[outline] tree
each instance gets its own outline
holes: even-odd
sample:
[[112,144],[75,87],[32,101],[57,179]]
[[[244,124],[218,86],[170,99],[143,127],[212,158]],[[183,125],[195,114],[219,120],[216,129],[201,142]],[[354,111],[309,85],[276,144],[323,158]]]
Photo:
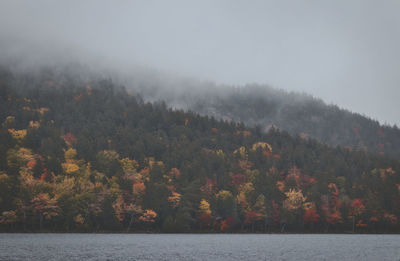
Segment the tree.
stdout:
[[40,229],[41,231],[43,228],[43,218],[49,220],[58,215],[59,209],[58,205],[57,207],[57,202],[54,198],[50,198],[49,194],[45,193],[41,193],[37,195],[32,199],[32,205],[34,212],[38,213],[39,217]]
[[207,227],[211,224],[211,220],[212,216],[211,217],[212,212],[210,208],[210,204],[204,199],[203,198],[200,202],[198,210],[198,217],[200,224],[201,227]]
[[352,217],[353,223],[353,233],[355,232],[356,218],[358,218],[365,210],[366,209],[362,199],[356,198],[355,200],[354,198],[351,204],[350,215]]

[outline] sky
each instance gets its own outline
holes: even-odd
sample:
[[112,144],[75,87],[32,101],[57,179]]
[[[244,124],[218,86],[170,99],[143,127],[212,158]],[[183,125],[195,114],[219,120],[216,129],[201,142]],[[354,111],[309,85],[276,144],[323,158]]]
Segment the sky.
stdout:
[[[94,56],[118,64],[145,66],[169,73],[223,84],[242,85],[248,83],[259,83],[290,91],[306,92],[325,101],[378,120],[383,123],[400,125],[400,1],[396,0],[278,0],[274,1],[242,0],[203,0],[199,1],[183,0],[104,1],[98,0],[68,0],[63,1],[45,0],[1,0],[0,5],[0,40],[11,42],[11,46],[24,46],[53,59],[55,53],[60,52],[66,55],[79,53],[81,57]],[[3,48],[0,52],[13,52]],[[23,52],[15,47],[14,52]]]

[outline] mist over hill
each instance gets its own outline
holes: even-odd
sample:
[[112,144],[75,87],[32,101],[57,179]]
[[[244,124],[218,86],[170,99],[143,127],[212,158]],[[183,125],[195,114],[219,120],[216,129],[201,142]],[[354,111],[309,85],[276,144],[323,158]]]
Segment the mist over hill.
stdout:
[[166,73],[149,68],[137,66],[118,65],[112,66],[110,62],[102,60],[97,61],[92,57],[89,64],[73,56],[68,59],[61,56],[58,51],[59,56],[43,60],[41,55],[37,58],[28,55],[26,61],[20,56],[10,56],[14,59],[7,58],[2,62],[3,66],[18,74],[30,75],[34,78],[38,75],[53,77],[62,81],[66,77],[74,78],[75,81],[87,81],[106,78],[119,85],[126,87],[127,91],[142,98],[145,102],[165,102],[169,108],[195,112],[202,115],[233,122],[241,122],[250,127],[258,126],[263,132],[267,132],[270,128],[277,128],[293,135],[298,135],[305,139],[312,138],[331,146],[340,146],[352,150],[362,150],[394,157],[400,157],[400,129],[395,125],[386,125],[365,115],[355,113],[331,104],[327,104],[322,100],[305,93],[291,92],[280,89],[273,88],[267,85],[249,84],[241,86],[223,85]]
[[[260,111],[269,103],[283,111],[291,105],[306,104],[315,104],[326,107],[322,102],[305,95],[290,94],[272,89],[259,89],[255,87],[233,89],[226,87],[214,89],[212,83],[201,89],[193,88],[204,83],[188,81],[184,86],[193,86],[192,91],[180,92],[180,85],[171,80],[176,90],[165,88],[157,85],[161,78],[140,78],[124,87],[122,78],[105,74],[78,64],[65,67],[37,67],[33,70],[0,68],[0,231],[127,232],[353,232],[367,233],[399,232],[398,222],[400,198],[399,185],[400,162],[385,154],[381,155],[367,150],[353,150],[341,147],[332,147],[301,135],[291,135],[286,131],[272,127],[268,130],[232,121],[231,114],[223,115],[224,110],[245,110],[243,116],[253,114],[260,118],[256,101],[260,103]],[[202,106],[202,100],[208,100],[211,106],[224,105],[220,115],[204,116],[175,108],[189,109],[198,102]],[[168,108],[165,102],[159,101],[162,96],[173,109]],[[267,100],[275,95],[278,99]],[[145,102],[152,97],[153,103]]]
[[229,121],[242,122],[249,126],[259,126],[263,131],[267,131],[272,127],[287,131],[293,135],[299,135],[304,138],[313,138],[332,146],[342,146],[350,149],[363,150],[390,155],[396,157],[400,156],[400,131],[397,126],[384,125],[366,115],[351,112],[334,105],[329,105],[321,100],[304,93],[289,92],[264,85],[250,84],[243,86],[223,86],[205,82],[185,80],[174,83],[155,81],[149,84],[143,83],[128,85],[141,94],[144,99],[150,101],[163,100],[171,108],[183,109]]

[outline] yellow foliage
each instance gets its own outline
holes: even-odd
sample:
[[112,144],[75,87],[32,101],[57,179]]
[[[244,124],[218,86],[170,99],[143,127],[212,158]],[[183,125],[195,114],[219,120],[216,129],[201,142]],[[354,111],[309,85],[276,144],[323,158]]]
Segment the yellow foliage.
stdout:
[[218,196],[216,197],[224,201],[230,199],[228,198],[232,198],[233,197],[231,192],[226,190],[222,190],[218,192],[216,196]]
[[11,210],[9,211],[4,211],[0,217],[0,224],[8,224],[15,223],[17,220],[17,216],[15,211]]
[[4,121],[2,125],[6,127],[6,126],[11,124],[15,122],[15,117],[13,116],[7,116],[5,121]]
[[62,165],[63,169],[66,174],[71,174],[78,171],[79,170],[79,166],[73,163],[63,163]]
[[202,199],[199,206],[199,212],[202,213],[211,214],[210,204],[204,199]]
[[38,129],[40,126],[40,122],[36,121],[30,121],[29,123],[29,127],[36,129]]
[[74,222],[80,225],[84,224],[85,220],[84,217],[80,214],[76,215],[74,218]]
[[306,197],[304,197],[301,190],[290,189],[289,191],[285,193],[286,197],[287,197],[283,204],[285,208],[289,210],[290,211],[294,211],[303,207],[305,202],[306,202]]
[[168,201],[172,208],[176,208],[179,204],[181,199],[181,194],[180,194],[176,192],[172,192],[172,195],[168,197]]
[[249,207],[249,205],[246,199],[246,196],[244,191],[242,191],[238,193],[237,198],[237,203],[244,209],[250,208]]
[[75,180],[74,178],[68,177],[64,177],[64,179],[56,184],[55,189],[55,197],[57,198],[64,194],[70,194],[74,192]]
[[25,129],[22,130],[8,129],[8,131],[12,136],[15,139],[19,141],[23,140],[26,136],[27,134],[27,130]]
[[247,160],[248,156],[246,149],[244,146],[242,146],[240,147],[233,152],[235,156],[240,156],[241,159]]
[[252,151],[256,151],[259,148],[263,149],[267,149],[267,147],[269,151],[272,152],[272,148],[271,145],[265,142],[256,142],[258,143],[254,143],[252,147]]
[[44,107],[41,108],[40,108],[36,111],[38,111],[40,115],[43,115],[51,109]]
[[66,160],[70,160],[75,159],[75,158],[77,155],[77,151],[75,149],[71,148],[70,148],[64,152],[64,156]]
[[35,179],[34,179],[32,171],[28,168],[21,168],[19,172],[20,177],[22,185],[28,187],[33,187],[35,184]]
[[9,180],[9,176],[6,174],[2,172],[0,172],[0,184],[3,183],[7,182]]
[[123,158],[125,159],[121,159],[120,162],[122,166],[123,170],[126,174],[128,172],[135,173],[138,167],[138,162],[134,160],[132,160],[128,158]]
[[224,154],[223,150],[219,149],[217,150],[216,151],[216,155],[223,158],[224,156],[225,158],[225,152]]
[[147,157],[149,167],[152,168],[156,166],[163,167],[164,165],[165,164],[161,161],[157,161],[153,158],[155,157],[149,157],[148,159]]

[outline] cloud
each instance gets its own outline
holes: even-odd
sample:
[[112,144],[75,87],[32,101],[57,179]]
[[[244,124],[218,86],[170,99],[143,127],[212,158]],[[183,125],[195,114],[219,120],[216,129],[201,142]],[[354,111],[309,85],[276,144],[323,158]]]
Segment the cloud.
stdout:
[[276,87],[310,93],[327,101],[389,123],[400,123],[398,109],[400,73],[400,17],[398,13],[400,2],[395,0],[373,1],[350,0],[332,1],[303,0],[299,1],[229,1],[225,0],[217,1],[206,0],[202,1],[85,1],[17,0],[19,1],[0,1],[0,28],[2,41],[10,41],[14,51],[7,49],[8,53],[23,53],[16,46],[25,46],[25,53],[33,53],[37,58],[32,60],[58,60],[74,56],[83,61],[92,57],[116,64],[132,65],[137,64],[154,68],[167,72],[230,84],[243,84],[251,82],[266,83]]

